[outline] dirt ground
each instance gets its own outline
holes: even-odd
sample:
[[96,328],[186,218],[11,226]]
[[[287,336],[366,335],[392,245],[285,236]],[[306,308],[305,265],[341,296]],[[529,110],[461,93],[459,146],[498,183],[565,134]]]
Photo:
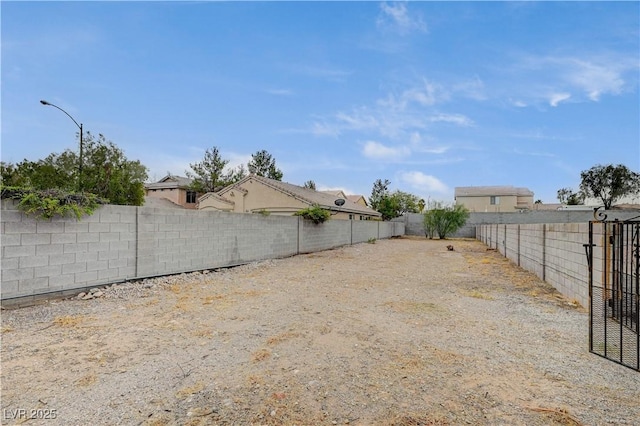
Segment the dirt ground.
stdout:
[[638,424],[640,417],[640,374],[588,353],[588,316],[583,308],[473,239],[438,241],[405,237],[231,268],[114,285],[92,300],[64,300],[31,307],[2,311],[2,424],[271,425],[569,425]]

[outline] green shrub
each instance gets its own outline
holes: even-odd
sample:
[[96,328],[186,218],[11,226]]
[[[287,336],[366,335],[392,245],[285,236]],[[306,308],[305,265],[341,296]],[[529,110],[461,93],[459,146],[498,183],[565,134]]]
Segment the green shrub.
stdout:
[[327,210],[322,208],[318,205],[314,205],[310,207],[296,212],[294,215],[303,217],[304,219],[311,220],[316,224],[322,223],[330,219],[331,213]]
[[437,203],[433,208],[427,211],[424,215],[424,220],[423,222],[426,238],[433,238],[436,233],[440,239],[445,239],[447,235],[454,233],[464,225],[469,216],[469,212],[463,205],[447,206]]
[[75,216],[78,220],[85,215],[91,215],[99,205],[107,203],[107,200],[102,199],[93,194],[83,193],[71,193],[56,189],[37,190],[21,187],[14,187],[0,186],[0,195],[2,199],[12,199],[18,201],[18,209],[30,215],[43,219],[49,219],[57,215],[62,217],[71,216]]

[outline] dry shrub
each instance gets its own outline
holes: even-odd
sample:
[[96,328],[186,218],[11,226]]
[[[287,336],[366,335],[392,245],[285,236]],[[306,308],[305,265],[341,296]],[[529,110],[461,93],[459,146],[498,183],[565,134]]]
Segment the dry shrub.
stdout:
[[68,315],[66,316],[61,316],[57,317],[53,320],[53,324],[60,327],[75,327],[86,320],[87,318],[83,316],[79,315]]
[[219,300],[223,299],[227,296],[223,295],[209,295],[211,296],[206,296],[204,301],[203,304],[204,305],[212,304],[214,302],[212,301]]
[[479,291],[474,289],[475,290],[467,291],[463,291],[462,293],[467,296],[474,298],[486,300],[493,300],[492,296],[486,293],[483,293]]
[[384,302],[384,306],[388,306],[393,310],[400,313],[428,313],[439,312],[441,313],[446,311],[445,308],[432,303],[425,302],[403,301]]
[[176,393],[176,398],[182,399],[188,397],[188,396],[199,392],[203,390],[204,390],[205,386],[203,382],[198,382],[193,385],[192,386],[181,389]]
[[195,337],[204,337],[209,338],[213,337],[213,331],[208,329],[199,329],[201,330],[196,330],[192,332],[192,335]]
[[259,362],[264,360],[270,357],[271,356],[271,352],[266,349],[261,349],[255,352],[254,352],[252,356],[252,360],[255,362]]
[[267,344],[271,346],[281,343],[292,338],[294,338],[300,336],[300,334],[299,333],[288,331],[290,332],[285,332],[268,338],[267,340]]
[[375,423],[376,425],[393,426],[449,426],[450,424],[447,419],[440,416],[429,416],[419,415],[404,414],[393,416]]
[[574,417],[565,409],[548,408],[540,407],[526,407],[530,410],[542,413],[551,419],[555,423],[566,426],[581,426],[583,425],[579,420]]
[[76,385],[80,386],[85,387],[89,386],[97,382],[97,377],[95,374],[91,373],[91,374],[86,375],[76,381]]
[[235,295],[239,295],[252,297],[259,296],[265,293],[264,291],[252,290],[247,290],[243,291],[234,291],[233,294]]

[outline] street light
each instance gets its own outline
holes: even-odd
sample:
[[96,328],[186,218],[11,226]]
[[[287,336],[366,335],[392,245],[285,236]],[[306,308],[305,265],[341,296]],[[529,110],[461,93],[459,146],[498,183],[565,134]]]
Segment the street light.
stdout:
[[78,123],[71,115],[61,108],[55,105],[44,100],[40,100],[40,103],[46,106],[51,106],[56,108],[61,111],[69,117],[79,129],[80,133],[79,152],[78,180],[78,188],[81,193],[83,189],[82,186],[83,155],[83,127],[82,123],[78,124]]

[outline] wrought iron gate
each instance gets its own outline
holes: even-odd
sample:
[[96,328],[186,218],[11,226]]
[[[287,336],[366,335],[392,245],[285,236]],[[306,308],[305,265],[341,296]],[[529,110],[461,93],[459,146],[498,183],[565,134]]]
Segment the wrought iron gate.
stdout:
[[635,370],[640,371],[640,252],[640,220],[634,219],[622,221],[616,220],[606,221],[606,215],[596,212],[596,216],[602,219],[589,222],[589,244],[585,244],[589,270],[590,322],[589,346],[591,352]]

